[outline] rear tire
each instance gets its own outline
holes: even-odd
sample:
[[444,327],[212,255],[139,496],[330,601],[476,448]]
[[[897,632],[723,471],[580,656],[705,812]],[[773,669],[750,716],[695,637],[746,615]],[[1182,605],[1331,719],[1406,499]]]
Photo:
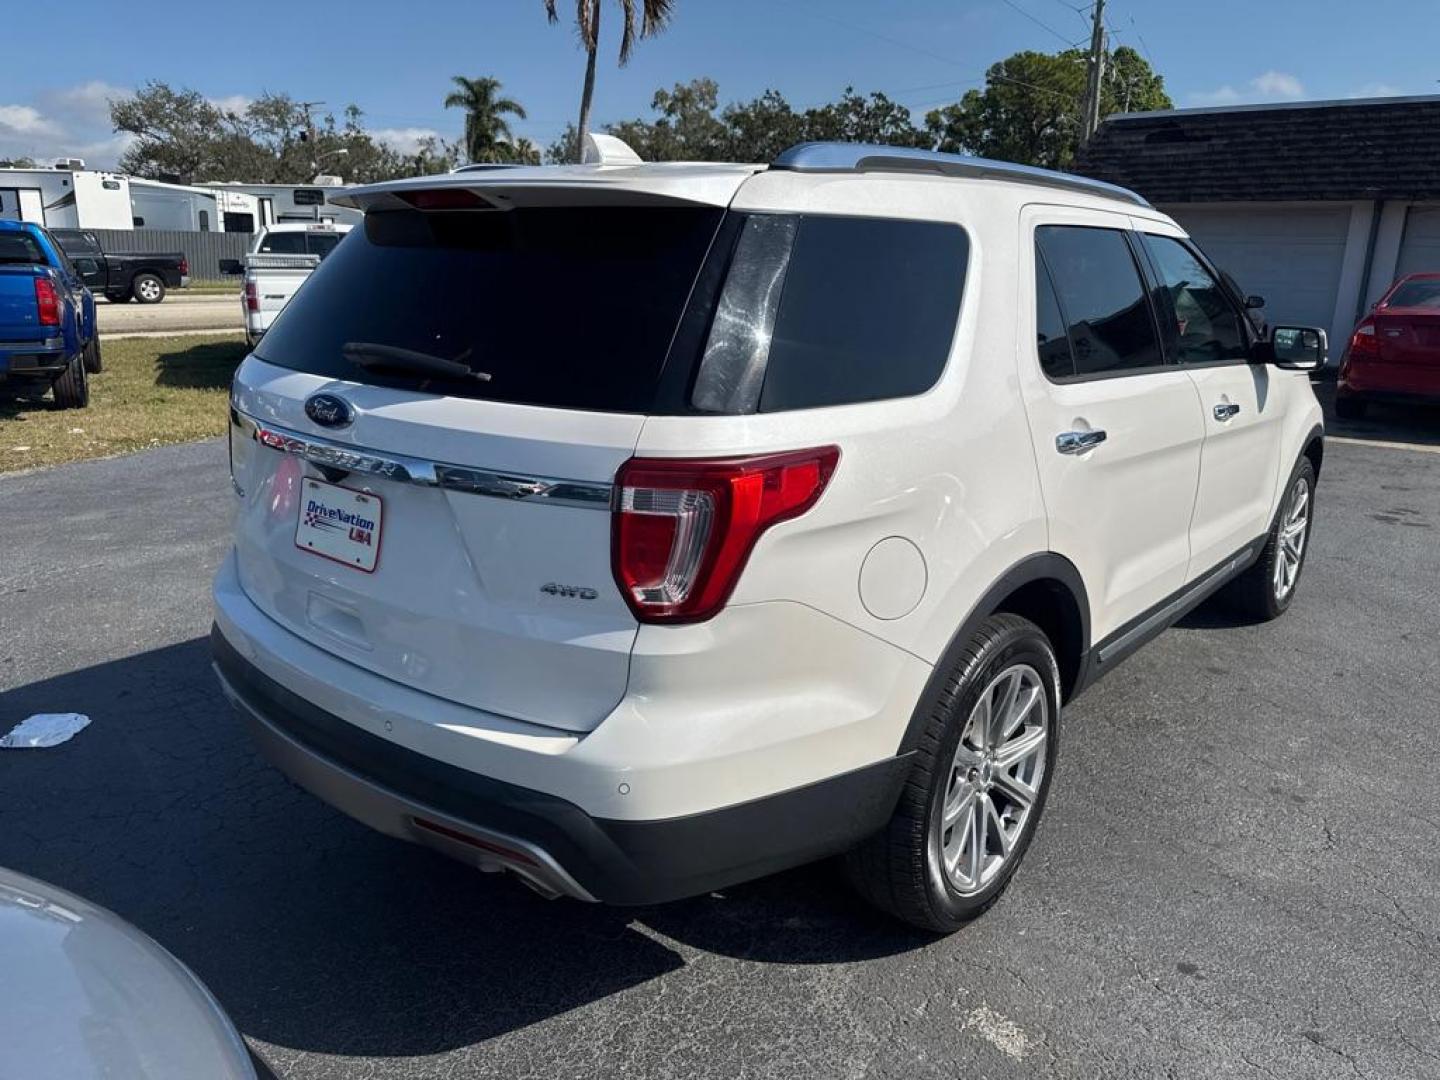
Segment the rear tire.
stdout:
[[55,403],[60,409],[84,408],[88,403],[88,381],[82,352],[71,358],[65,370],[52,385]]
[[86,346],[83,355],[84,368],[88,374],[99,374],[103,369],[103,361],[100,342],[97,334]]
[[966,644],[934,701],[922,701],[922,725],[910,772],[888,826],[846,854],[846,872],[858,892],[876,906],[921,929],[948,934],[987,910],[1002,894],[1028,848],[1042,814],[1056,760],[1060,707],[1059,672],[1052,646],[1038,626],[1013,614],[998,614],[985,620]]
[[1337,395],[1334,405],[1336,414],[1340,419],[1355,420],[1363,419],[1368,410],[1368,403],[1365,399],[1346,395]]
[[160,277],[152,273],[141,273],[136,275],[132,282],[132,294],[137,301],[142,304],[153,304],[161,302],[165,298],[166,290],[164,282]]
[[1288,481],[1279,511],[1264,548],[1255,564],[1227,586],[1224,595],[1233,607],[1261,621],[1273,620],[1283,614],[1293,601],[1309,549],[1309,540],[1315,512],[1315,474],[1312,462],[1304,458]]

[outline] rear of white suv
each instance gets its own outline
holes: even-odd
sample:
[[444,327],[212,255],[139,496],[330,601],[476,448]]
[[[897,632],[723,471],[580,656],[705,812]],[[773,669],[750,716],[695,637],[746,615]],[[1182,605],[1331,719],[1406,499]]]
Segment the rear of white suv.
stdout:
[[[521,877],[543,892],[625,904],[677,899],[844,850],[865,892],[912,922],[946,929],[995,899],[1030,840],[1051,779],[1060,702],[1090,678],[1093,613],[1118,635],[1188,576],[1127,582],[1145,601],[1088,596],[1075,560],[1053,551],[1046,470],[1036,470],[1035,340],[997,313],[1035,307],[1035,271],[1015,255],[1033,186],[871,156],[877,168],[838,167],[814,148],[771,167],[656,166],[526,169],[379,185],[352,195],[367,217],[322,266],[236,374],[231,411],[232,474],[238,500],[235,550],[216,576],[216,669],[268,757],[302,785],[373,827]],[[1057,178],[1065,201],[1095,215],[1115,212],[1115,193]]]

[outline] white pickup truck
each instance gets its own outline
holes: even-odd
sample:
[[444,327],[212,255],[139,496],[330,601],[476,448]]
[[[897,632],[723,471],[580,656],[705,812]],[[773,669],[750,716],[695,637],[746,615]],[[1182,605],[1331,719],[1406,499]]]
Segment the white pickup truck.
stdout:
[[332,251],[352,226],[340,224],[302,222],[271,225],[258,233],[244,260],[222,260],[222,270],[243,275],[242,309],[247,341],[252,347],[269,328],[275,318],[321,261]]

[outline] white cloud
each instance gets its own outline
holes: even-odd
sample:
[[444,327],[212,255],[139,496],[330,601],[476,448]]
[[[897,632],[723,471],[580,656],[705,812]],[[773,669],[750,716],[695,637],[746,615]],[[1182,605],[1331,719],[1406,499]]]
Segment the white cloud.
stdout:
[[1305,97],[1305,90],[1299,79],[1293,75],[1272,70],[1264,73],[1253,80],[1251,84],[1255,90],[1266,96],[1286,100],[1296,100]]
[[1188,104],[1204,106],[1220,106],[1244,103],[1261,103],[1302,100],[1307,94],[1301,81],[1292,74],[1270,70],[1250,80],[1240,88],[1227,84],[1212,91],[1191,93],[1188,99]]
[[403,154],[413,154],[419,151],[421,142],[426,139],[439,139],[439,132],[434,129],[419,127],[407,127],[403,128],[370,129],[369,134],[376,140]]
[[1352,98],[1393,97],[1406,96],[1408,91],[1395,85],[1381,82],[1375,82],[1366,84],[1350,92],[1347,96]]
[[32,107],[23,105],[0,105],[0,137],[7,135],[37,138],[58,135],[61,130],[57,124],[43,116],[39,111]]
[[109,124],[110,101],[131,97],[132,91],[98,80],[93,80],[64,90],[50,92],[41,96],[41,102],[53,112],[72,117],[78,121],[90,121]]

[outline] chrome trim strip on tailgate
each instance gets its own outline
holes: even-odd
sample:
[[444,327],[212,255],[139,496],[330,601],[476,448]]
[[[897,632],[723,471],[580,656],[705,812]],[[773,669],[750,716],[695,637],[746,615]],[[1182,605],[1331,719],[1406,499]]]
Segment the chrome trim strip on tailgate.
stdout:
[[609,511],[613,488],[612,484],[525,475],[453,464],[351,446],[255,420],[231,406],[231,423],[262,445],[281,452],[292,454],[315,465],[402,482],[509,500],[538,500],[547,504]]

